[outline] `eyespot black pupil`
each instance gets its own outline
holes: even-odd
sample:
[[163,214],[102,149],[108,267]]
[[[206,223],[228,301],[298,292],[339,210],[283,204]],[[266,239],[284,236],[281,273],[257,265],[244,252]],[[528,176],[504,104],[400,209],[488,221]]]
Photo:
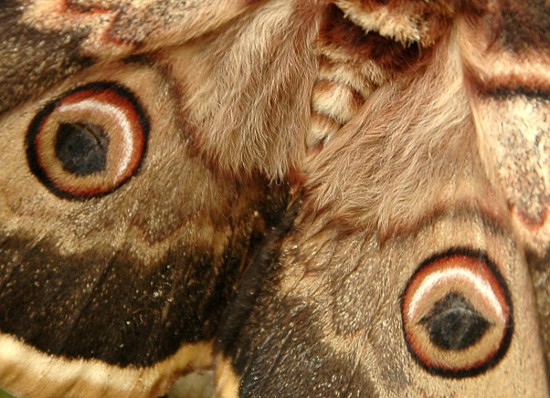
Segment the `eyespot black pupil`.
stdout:
[[103,171],[107,168],[107,155],[109,142],[109,138],[102,128],[96,125],[84,123],[61,123],[58,128],[55,145],[55,152],[56,156],[60,161],[64,170],[77,176],[86,176]]
[[452,293],[447,295],[442,299],[435,303],[429,315],[421,319],[421,323],[427,328],[431,342],[444,350],[463,350],[473,345],[479,341],[491,324],[469,304],[464,297],[456,293]]

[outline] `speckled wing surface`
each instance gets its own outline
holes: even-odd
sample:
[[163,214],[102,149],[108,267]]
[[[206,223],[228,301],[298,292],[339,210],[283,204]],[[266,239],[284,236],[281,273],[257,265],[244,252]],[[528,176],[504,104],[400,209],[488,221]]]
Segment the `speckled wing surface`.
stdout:
[[[233,298],[241,269],[245,268],[266,230],[274,226],[287,206],[289,186],[283,178],[297,168],[300,145],[293,143],[300,135],[287,122],[301,123],[298,107],[308,108],[306,87],[288,85],[302,69],[274,68],[278,50],[295,52],[298,65],[307,65],[307,53],[293,46],[273,48],[276,32],[266,32],[263,40],[256,34],[266,20],[263,14],[289,25],[290,4],[261,5],[248,1],[9,1],[0,6],[1,57],[0,66],[1,95],[0,250],[0,386],[21,397],[116,397],[163,396],[178,376],[196,369],[211,368],[211,346],[224,306]],[[269,89],[242,74],[253,67],[263,69],[262,76],[272,76]],[[288,103],[268,112],[277,90],[289,96]],[[265,122],[248,111],[252,106],[268,118]]]
[[[0,388],[22,397],[175,397],[175,380],[198,370],[214,371],[213,394],[218,397],[407,397],[548,396],[550,345],[549,240],[547,209],[550,195],[548,159],[550,63],[550,6],[547,2],[407,0],[221,0],[5,0],[0,6]],[[200,396],[197,378],[187,377],[179,397]]]
[[283,236],[272,240],[278,254],[252,265],[245,273],[238,296],[225,313],[218,335],[217,389],[221,397],[409,397],[548,396],[548,354],[548,163],[550,57],[550,7],[548,2],[476,1],[340,1],[328,2],[320,17],[316,47],[318,70],[312,90],[312,116],[306,139],[308,154],[305,159],[301,203],[292,209],[294,220]]

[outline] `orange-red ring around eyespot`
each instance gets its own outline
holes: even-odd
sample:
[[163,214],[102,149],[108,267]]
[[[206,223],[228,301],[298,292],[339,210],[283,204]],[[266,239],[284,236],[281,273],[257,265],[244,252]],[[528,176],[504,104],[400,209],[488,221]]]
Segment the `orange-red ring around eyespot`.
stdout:
[[[460,378],[474,376],[482,373],[498,364],[506,352],[510,344],[513,333],[513,308],[511,300],[511,296],[505,281],[495,265],[485,252],[466,248],[452,248],[444,252],[434,255],[422,262],[408,282],[401,298],[402,326],[407,347],[412,356],[420,365],[431,373],[450,378]],[[502,306],[502,310],[506,317],[504,331],[498,347],[495,351],[491,352],[485,357],[472,362],[468,367],[459,369],[449,368],[438,365],[422,352],[415,339],[409,317],[409,312],[412,295],[421,284],[425,277],[450,266],[458,267],[463,266],[472,270],[473,266],[480,270]]]
[[[115,190],[125,183],[132,176],[138,172],[146,152],[150,125],[148,117],[138,100],[130,90],[114,82],[101,81],[87,84],[69,91],[49,103],[34,117],[29,126],[26,141],[27,160],[32,173],[52,192],[60,197],[73,200],[84,200],[105,195]],[[51,114],[64,104],[76,103],[81,100],[93,98],[115,107],[120,110],[131,127],[132,136],[130,161],[127,168],[109,185],[83,189],[79,187],[73,187],[66,185],[59,181],[54,181],[49,174],[48,165],[43,162],[40,155],[41,151],[39,135]]]

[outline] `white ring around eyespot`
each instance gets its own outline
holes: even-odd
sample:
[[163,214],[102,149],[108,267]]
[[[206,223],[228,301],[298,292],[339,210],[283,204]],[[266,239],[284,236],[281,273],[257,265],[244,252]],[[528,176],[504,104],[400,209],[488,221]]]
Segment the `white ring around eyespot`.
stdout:
[[463,268],[455,267],[444,270],[438,270],[425,277],[421,282],[419,287],[414,293],[410,301],[408,316],[411,320],[416,312],[416,308],[418,304],[426,294],[429,294],[429,291],[437,286],[437,284],[451,279],[460,279],[465,280],[472,284],[486,299],[490,305],[502,320],[505,316],[502,306],[496,296],[491,284],[471,271]]
[[90,98],[84,99],[76,103],[62,104],[58,107],[58,112],[68,112],[88,110],[90,109],[101,112],[107,116],[111,116],[115,118],[121,127],[123,144],[122,146],[122,158],[118,164],[117,172],[113,179],[116,180],[120,178],[122,174],[126,171],[132,159],[132,154],[131,149],[133,146],[133,139],[132,128],[125,113],[118,108],[110,104]]

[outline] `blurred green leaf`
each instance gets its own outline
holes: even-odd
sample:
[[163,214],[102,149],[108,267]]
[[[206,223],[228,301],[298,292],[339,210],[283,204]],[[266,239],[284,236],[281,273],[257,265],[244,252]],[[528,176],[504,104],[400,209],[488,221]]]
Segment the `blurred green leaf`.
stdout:
[[0,398],[16,398],[10,394],[6,392],[0,388]]

